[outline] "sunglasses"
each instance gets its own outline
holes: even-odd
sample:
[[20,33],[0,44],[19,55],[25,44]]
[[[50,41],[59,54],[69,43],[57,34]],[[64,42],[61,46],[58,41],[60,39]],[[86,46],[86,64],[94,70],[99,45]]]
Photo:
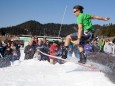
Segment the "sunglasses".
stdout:
[[80,10],[75,10],[77,11],[73,11],[73,13],[75,13]]

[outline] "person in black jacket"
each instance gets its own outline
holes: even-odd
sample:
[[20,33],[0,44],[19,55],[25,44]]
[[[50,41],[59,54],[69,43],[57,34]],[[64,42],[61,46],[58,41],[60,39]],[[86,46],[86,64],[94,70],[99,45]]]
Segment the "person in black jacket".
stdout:
[[31,41],[29,41],[28,45],[25,47],[24,51],[25,55],[25,59],[32,59],[35,52],[33,45],[32,46],[33,42]]

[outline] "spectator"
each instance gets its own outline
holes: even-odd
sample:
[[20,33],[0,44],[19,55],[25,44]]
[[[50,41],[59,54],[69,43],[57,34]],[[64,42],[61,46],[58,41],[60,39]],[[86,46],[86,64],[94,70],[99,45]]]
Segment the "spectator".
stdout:
[[29,41],[28,45],[25,47],[24,51],[25,55],[25,59],[32,59],[35,51],[34,52],[34,48],[32,44],[33,44],[33,41]]
[[112,45],[110,44],[110,40],[108,38],[105,42],[104,48],[104,52],[107,53],[112,54]]
[[36,40],[34,36],[32,36],[31,39],[33,47],[35,48],[36,44]]
[[99,50],[98,42],[97,39],[94,39],[92,43],[92,48],[93,52],[98,52]]
[[37,45],[39,41],[38,42],[38,37],[35,37],[34,42],[35,40],[35,45]]
[[103,52],[103,50],[105,43],[104,39],[102,39],[104,38],[100,39],[99,44],[99,48],[100,52]]
[[16,44],[13,40],[11,43],[12,55],[12,57],[10,57],[14,60],[13,61],[21,59],[20,58],[20,54],[21,56],[20,49],[20,48],[17,43],[17,46]]
[[2,46],[2,42],[0,40],[0,55],[2,55],[3,57],[4,51],[4,47]]
[[4,54],[4,58],[9,58],[11,60],[12,51],[11,47],[11,43],[12,42],[8,41],[5,47]]
[[12,40],[11,42],[11,48],[12,50],[16,50],[16,45]]
[[50,55],[53,55],[51,56],[50,56],[50,62],[51,64],[55,64],[57,60],[56,58],[52,57],[52,56],[56,56],[57,55],[58,47],[55,41],[54,41],[52,45],[50,47]]
[[[47,53],[48,50],[47,49],[45,45],[46,44],[44,44],[42,39],[39,39],[38,45],[36,46],[36,50],[38,47],[40,51],[44,53]],[[48,60],[47,56],[41,53],[40,52],[41,58],[41,60]]]
[[[36,47],[36,52],[38,48],[41,52],[42,52],[46,54],[49,54],[49,41],[47,40],[44,44],[42,40],[43,39],[40,39],[38,45]],[[50,62],[49,57],[50,56],[44,55],[45,54],[40,53],[41,57],[41,60],[47,61],[46,60],[49,62]]]
[[[49,48],[50,50],[49,41],[47,39],[43,45],[43,49],[44,53],[49,54]],[[45,54],[44,59],[47,60],[49,63],[50,61],[49,56],[46,56]]]

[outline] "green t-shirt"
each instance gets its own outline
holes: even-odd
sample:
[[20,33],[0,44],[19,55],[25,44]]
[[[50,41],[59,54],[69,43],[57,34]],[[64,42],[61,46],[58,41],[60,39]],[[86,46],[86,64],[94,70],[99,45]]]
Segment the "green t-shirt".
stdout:
[[83,25],[83,29],[86,30],[91,29],[89,30],[94,30],[91,20],[91,15],[82,13],[81,12],[77,18],[77,24],[82,24]]

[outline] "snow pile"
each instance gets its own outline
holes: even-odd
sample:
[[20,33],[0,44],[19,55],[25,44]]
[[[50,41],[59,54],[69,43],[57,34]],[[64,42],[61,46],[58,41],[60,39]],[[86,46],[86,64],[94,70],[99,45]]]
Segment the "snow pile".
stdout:
[[32,60],[25,60],[21,62],[18,62],[18,61],[12,64],[10,67],[0,68],[0,86],[115,86],[115,84],[114,84],[107,78],[105,76],[102,72],[92,71],[79,65],[74,63],[68,62],[64,64],[57,64],[53,65],[45,61],[38,61],[34,59],[30,59]]

